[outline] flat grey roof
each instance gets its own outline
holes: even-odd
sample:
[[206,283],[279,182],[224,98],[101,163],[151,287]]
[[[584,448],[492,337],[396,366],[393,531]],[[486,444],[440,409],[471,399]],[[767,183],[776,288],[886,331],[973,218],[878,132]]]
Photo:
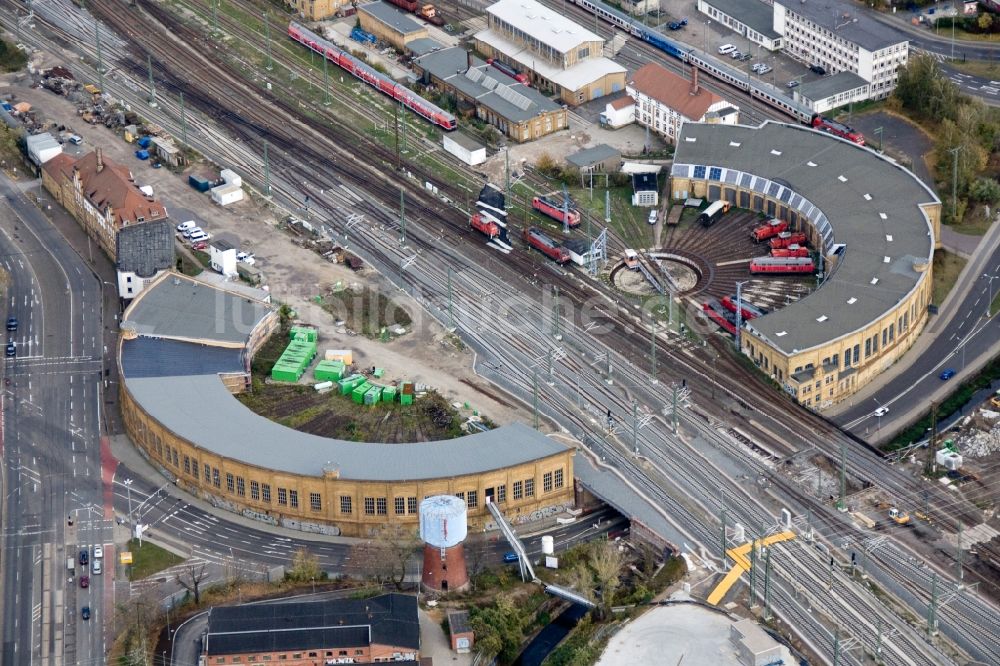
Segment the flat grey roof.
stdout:
[[129,310],[129,319],[122,322],[122,327],[131,326],[140,335],[187,340],[205,340],[225,344],[245,343],[253,329],[272,309],[267,304],[207,285],[178,274],[168,274],[145,289],[137,296]]
[[449,138],[460,146],[470,151],[477,151],[485,148],[484,144],[481,143],[472,137],[460,131],[454,131],[443,135],[448,138]]
[[424,55],[431,52],[445,48],[446,46],[431,38],[418,38],[408,42],[405,47],[415,56]]
[[694,177],[694,168],[706,166],[706,178],[712,175],[712,167],[720,168],[716,178],[779,198],[814,221],[821,234],[825,231],[826,254],[839,245],[845,246],[836,266],[820,287],[801,300],[746,324],[748,329],[787,354],[800,352],[850,334],[881,317],[913,290],[922,274],[913,269],[918,262],[931,262],[933,250],[932,226],[919,205],[939,203],[937,196],[910,171],[866,148],[803,126],[768,122],[756,127],[685,123],[677,142],[672,176]]
[[772,40],[783,37],[773,28],[773,7],[758,0],[705,0],[706,4],[744,24],[753,30]]
[[[541,113],[558,110],[561,106],[536,90],[517,81],[476,57],[472,56],[472,70],[477,71],[472,79],[468,74],[468,51],[457,46],[436,51],[415,59],[415,63],[433,76],[446,82],[467,96],[475,99],[481,104],[507,120],[521,122],[532,119]],[[494,92],[502,86],[507,88],[517,96],[508,95],[509,99],[526,100],[528,104],[523,108]]]
[[600,144],[591,148],[585,149],[566,157],[567,162],[580,168],[585,168],[609,159],[622,157],[620,151],[606,144]]
[[865,86],[869,83],[853,72],[843,71],[833,75],[823,77],[817,80],[805,83],[798,87],[796,94],[801,97],[813,101],[823,100],[841,93]]
[[398,10],[394,7],[384,2],[373,2],[358,7],[358,10],[365,12],[388,26],[394,30],[404,35],[425,29],[424,27],[408,17],[408,15]]
[[907,36],[895,28],[879,22],[860,12],[854,3],[841,0],[806,0],[795,2],[776,0],[774,5],[782,5],[787,11],[801,16],[833,33],[870,51],[877,51],[899,43],[909,41]]
[[123,227],[116,233],[116,261],[118,270],[126,272],[135,272],[139,277],[150,278],[159,271],[173,268],[175,260],[174,231],[169,222],[165,220],[158,220]]
[[[136,362],[127,348],[136,341],[124,341],[122,367],[127,389],[148,414],[169,430],[211,452],[266,469],[319,477],[328,463],[339,469],[340,478],[353,480],[396,481],[438,478],[487,472],[540,459],[567,450],[562,446],[522,423],[449,440],[403,444],[363,443],[326,438],[293,430],[252,412],[235,398],[216,374],[151,376],[135,376],[133,370],[147,371],[153,363],[147,360]],[[190,354],[197,354],[198,347],[190,343]]]

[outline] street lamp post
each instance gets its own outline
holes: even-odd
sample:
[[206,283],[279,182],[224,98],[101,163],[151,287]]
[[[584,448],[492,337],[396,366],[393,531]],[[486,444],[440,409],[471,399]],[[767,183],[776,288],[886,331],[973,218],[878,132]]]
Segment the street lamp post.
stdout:
[[704,50],[707,54],[708,50],[708,43],[709,27],[711,23],[711,20],[706,20],[705,25],[706,27],[704,35],[705,35],[704,42]]
[[130,530],[132,529],[132,512],[131,505],[130,488],[133,483],[133,479],[130,478],[123,481],[123,485],[125,485],[127,491],[128,511],[128,522]]
[[986,305],[985,316],[987,319],[991,316],[990,312],[993,300],[993,294],[992,285],[994,279],[1000,278],[1000,274],[996,274],[992,275],[988,274],[983,274],[983,278],[987,279],[989,284],[988,291],[989,297]]

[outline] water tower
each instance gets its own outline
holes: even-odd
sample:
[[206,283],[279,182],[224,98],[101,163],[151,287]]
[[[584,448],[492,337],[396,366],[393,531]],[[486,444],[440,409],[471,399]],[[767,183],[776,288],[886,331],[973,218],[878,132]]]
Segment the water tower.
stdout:
[[439,495],[426,498],[420,503],[420,536],[424,543],[422,583],[426,589],[443,592],[462,591],[468,587],[469,582],[464,553],[463,543],[467,535],[467,510],[465,501],[457,497],[448,495]]

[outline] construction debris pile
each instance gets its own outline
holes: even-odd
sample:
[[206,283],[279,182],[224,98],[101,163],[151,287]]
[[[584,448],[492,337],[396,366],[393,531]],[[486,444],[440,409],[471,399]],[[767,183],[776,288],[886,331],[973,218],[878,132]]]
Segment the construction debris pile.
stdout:
[[972,429],[960,435],[956,439],[957,448],[964,457],[971,458],[981,458],[1000,451],[1000,419],[988,430]]

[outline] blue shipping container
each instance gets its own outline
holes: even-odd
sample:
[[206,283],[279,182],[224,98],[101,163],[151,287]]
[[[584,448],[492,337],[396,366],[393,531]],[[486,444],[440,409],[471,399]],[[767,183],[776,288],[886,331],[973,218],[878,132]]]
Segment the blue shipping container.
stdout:
[[192,174],[189,177],[189,185],[200,192],[207,192],[211,187],[211,183],[203,177]]
[[4,101],[2,104],[3,109],[9,112],[13,110],[13,106],[8,102]]
[[151,140],[149,136],[145,136],[140,138],[137,142],[140,148],[146,149],[150,146]]
[[149,157],[149,151],[142,149],[144,150],[138,150],[134,153],[136,157],[141,160],[147,160]]

